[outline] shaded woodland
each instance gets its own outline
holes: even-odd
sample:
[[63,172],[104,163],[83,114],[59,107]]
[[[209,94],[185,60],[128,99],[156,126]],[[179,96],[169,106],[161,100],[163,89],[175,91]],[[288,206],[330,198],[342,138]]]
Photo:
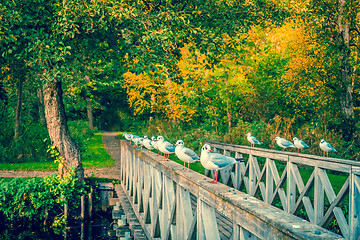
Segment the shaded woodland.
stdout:
[[94,130],[124,131],[150,135],[162,135],[172,141],[181,139],[194,149],[199,149],[204,138],[236,144],[248,144],[245,136],[249,131],[264,143],[261,147],[277,149],[273,138],[279,136],[291,139],[296,136],[311,145],[307,153],[320,155],[319,142],[323,137],[339,151],[333,157],[360,160],[359,97],[360,2],[353,0],[303,0],[205,1],[199,0],[177,1],[149,0],[145,1],[85,0],[3,0],[0,4],[0,130],[0,162],[11,163],[52,160],[47,150],[50,143],[54,145],[61,156],[59,168],[60,172],[72,169],[79,178],[83,178],[81,154],[83,132]]

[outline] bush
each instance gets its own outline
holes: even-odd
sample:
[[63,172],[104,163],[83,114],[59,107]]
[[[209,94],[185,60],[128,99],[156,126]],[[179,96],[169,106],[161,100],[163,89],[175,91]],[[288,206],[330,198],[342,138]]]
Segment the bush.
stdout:
[[61,179],[57,173],[53,175],[41,178],[26,178],[4,179],[0,179],[0,214],[5,218],[4,221],[10,221],[21,222],[27,224],[37,224],[47,219],[52,223],[54,223],[57,216],[62,213],[63,206],[67,201],[71,207],[75,209],[79,208],[81,195],[85,194],[89,191],[90,186],[76,179],[74,173],[69,173],[68,178]]

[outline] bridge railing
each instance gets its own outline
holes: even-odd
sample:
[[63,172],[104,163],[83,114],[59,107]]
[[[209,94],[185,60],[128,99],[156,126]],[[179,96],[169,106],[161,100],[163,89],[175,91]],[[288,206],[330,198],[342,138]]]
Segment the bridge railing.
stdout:
[[139,221],[149,239],[243,239],[341,239],[341,236],[272,206],[256,198],[221,183],[215,184],[209,183],[209,178],[194,171],[184,172],[182,166],[172,161],[161,161],[161,158],[154,153],[135,148],[125,141],[121,141],[121,160],[120,173],[121,185],[130,202]]
[[[221,182],[247,194],[254,196],[268,204],[273,205],[285,211],[303,218],[319,226],[330,229],[339,233],[346,239],[360,239],[360,225],[359,221],[360,213],[360,162],[341,159],[329,158],[305,154],[301,154],[290,152],[283,152],[272,150],[207,141],[215,150],[224,154],[244,159],[239,164],[220,171]],[[206,175],[212,174],[206,170]]]

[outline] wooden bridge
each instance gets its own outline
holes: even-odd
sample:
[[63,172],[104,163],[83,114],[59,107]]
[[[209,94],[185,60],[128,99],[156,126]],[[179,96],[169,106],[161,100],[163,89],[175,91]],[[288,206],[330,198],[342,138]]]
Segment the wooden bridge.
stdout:
[[[209,172],[205,172],[206,176],[193,171],[183,172],[183,166],[172,161],[162,161],[158,154],[135,148],[125,141],[121,141],[121,160],[120,173],[121,185],[148,239],[309,239],[360,239],[360,226],[358,218],[360,211],[360,163],[352,161],[270,150],[208,141],[210,145],[223,154],[245,160],[219,172],[222,184],[210,184]],[[330,180],[335,176],[341,189],[334,189]],[[328,229],[336,229],[334,233]]]

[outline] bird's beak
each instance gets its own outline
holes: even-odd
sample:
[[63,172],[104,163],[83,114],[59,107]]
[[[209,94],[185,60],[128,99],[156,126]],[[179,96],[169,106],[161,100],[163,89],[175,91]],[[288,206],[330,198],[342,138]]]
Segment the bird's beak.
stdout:
[[212,152],[212,150],[210,149],[207,151]]

